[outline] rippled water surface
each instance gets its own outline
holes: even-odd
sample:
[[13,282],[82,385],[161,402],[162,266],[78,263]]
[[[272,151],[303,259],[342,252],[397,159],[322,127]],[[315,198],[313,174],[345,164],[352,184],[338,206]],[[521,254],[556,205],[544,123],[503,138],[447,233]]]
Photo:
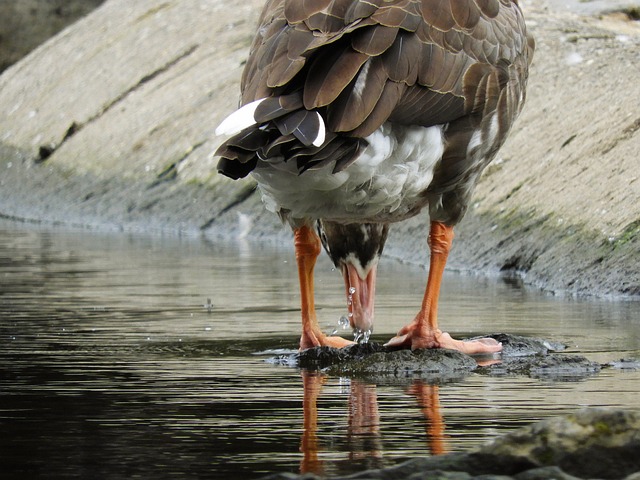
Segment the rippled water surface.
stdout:
[[[367,468],[389,466],[408,458],[467,449],[535,420],[568,412],[580,406],[616,406],[639,409],[640,371],[606,368],[593,377],[578,381],[471,375],[459,381],[438,386],[389,382],[379,385],[303,372],[266,361],[279,352],[295,350],[299,336],[297,278],[292,250],[241,243],[223,245],[199,240],[47,230],[0,224],[0,467],[3,478],[161,478],[181,476],[195,478],[255,478],[274,472],[312,471],[329,475],[345,474]],[[504,332],[538,336],[568,344],[568,355],[578,353],[602,363],[640,355],[640,305],[636,302],[561,300],[502,281],[448,275],[444,284],[440,312],[442,326],[457,335]],[[417,312],[424,286],[425,270],[383,259],[379,271],[375,341],[388,339]],[[341,277],[324,257],[317,268],[316,288],[320,319],[329,332],[345,312]]]

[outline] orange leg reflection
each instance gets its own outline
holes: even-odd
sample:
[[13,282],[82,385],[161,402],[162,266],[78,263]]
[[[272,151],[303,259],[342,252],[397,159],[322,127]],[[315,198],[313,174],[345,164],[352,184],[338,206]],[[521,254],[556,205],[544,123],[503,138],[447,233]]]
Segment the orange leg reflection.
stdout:
[[[352,379],[350,388],[348,428],[349,460],[374,460],[367,468],[378,468],[382,466],[375,464],[384,456],[380,434],[380,416],[375,385],[368,384]],[[312,473],[322,476],[324,472],[323,462],[319,457],[320,449],[318,439],[318,399],[327,376],[317,372],[302,371],[304,393],[303,402],[304,426],[300,447],[303,456],[300,466],[301,474]],[[426,418],[426,429],[429,452],[434,455],[447,453],[445,426],[440,410],[438,386],[429,385],[417,380],[409,389],[408,393],[416,397]]]
[[439,398],[439,387],[435,385],[429,385],[417,380],[410,388],[408,392],[416,397],[421,407],[426,420],[426,429],[428,446],[430,451],[433,455],[439,455],[447,453],[448,449],[446,445],[445,425],[444,420],[441,414]]
[[303,403],[304,425],[303,433],[301,441],[300,450],[303,454],[300,467],[300,473],[313,473],[321,475],[323,471],[323,463],[318,457],[317,420],[318,416],[317,407],[317,402],[322,386],[326,380],[326,376],[316,372],[302,371],[303,386],[304,390]]
[[[382,445],[380,439],[380,417],[378,407],[376,385],[366,384],[357,380],[352,380],[350,388],[349,407],[349,414],[348,435],[350,450],[349,459],[355,460],[375,458],[377,459],[382,458]],[[369,468],[374,468],[372,464]]]

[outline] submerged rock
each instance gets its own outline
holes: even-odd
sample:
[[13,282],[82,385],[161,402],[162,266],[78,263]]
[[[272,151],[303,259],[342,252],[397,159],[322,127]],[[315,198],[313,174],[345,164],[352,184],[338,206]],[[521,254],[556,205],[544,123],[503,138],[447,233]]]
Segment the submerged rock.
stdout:
[[[563,480],[595,478],[635,480],[640,477],[640,414],[621,410],[595,409],[585,409],[569,415],[545,420],[523,428],[499,438],[471,452],[413,459],[385,469],[371,470],[340,478],[359,479],[389,479],[393,478],[418,479],[481,479],[524,480],[552,479]],[[284,479],[316,479],[316,475],[308,474],[302,476],[285,474],[268,476],[269,480]]]
[[463,377],[476,368],[476,363],[474,359],[457,351],[440,349],[416,350],[418,351],[402,350],[377,352],[367,356],[356,358],[342,364],[336,364],[326,370],[330,374],[350,377],[383,379],[389,377],[399,379],[405,378],[430,380],[434,382],[441,382],[455,380]]
[[624,358],[617,361],[611,362],[607,365],[615,369],[624,370],[640,370],[640,359],[628,358]]
[[535,355],[545,355],[551,352],[558,352],[567,349],[564,344],[539,338],[508,334],[502,333],[489,335],[489,336],[502,343],[503,349],[501,353],[502,357],[519,357]]
[[309,370],[322,370],[331,375],[365,379],[373,381],[408,378],[415,379],[424,379],[436,382],[447,381],[463,377],[476,367],[476,362],[472,358],[457,351],[440,349],[411,351],[407,350],[393,350],[376,343],[354,345],[341,349],[326,347],[319,347],[306,350],[297,354],[297,363],[299,367]]
[[411,351],[390,349],[376,343],[354,345],[341,349],[326,347],[317,347],[278,358],[278,363],[310,370],[321,370],[331,375],[364,379],[375,383],[404,379],[422,379],[434,383],[441,383],[459,379],[473,372],[486,375],[498,376],[507,375],[524,375],[529,377],[562,380],[573,380],[587,377],[600,371],[600,365],[580,355],[555,353],[565,349],[564,345],[542,339],[506,334],[489,335],[503,343],[503,351],[498,357],[472,357],[456,351],[441,349]]
[[548,354],[548,355],[537,354],[526,357],[503,357],[500,363],[478,367],[476,373],[494,376],[513,375],[521,375],[533,378],[542,378],[550,380],[579,380],[598,373],[601,369],[601,365],[582,356],[576,355]]

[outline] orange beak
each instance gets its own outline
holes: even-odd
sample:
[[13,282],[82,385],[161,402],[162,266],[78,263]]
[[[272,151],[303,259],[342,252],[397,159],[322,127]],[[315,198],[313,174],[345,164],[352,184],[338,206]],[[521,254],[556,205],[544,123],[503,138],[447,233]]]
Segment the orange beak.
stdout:
[[[362,272],[350,262],[342,265],[342,269],[345,285],[350,325],[358,333],[365,334],[367,339],[373,328],[375,292],[376,277],[377,265],[373,265],[368,272]],[[365,275],[364,280],[361,276],[361,273]]]

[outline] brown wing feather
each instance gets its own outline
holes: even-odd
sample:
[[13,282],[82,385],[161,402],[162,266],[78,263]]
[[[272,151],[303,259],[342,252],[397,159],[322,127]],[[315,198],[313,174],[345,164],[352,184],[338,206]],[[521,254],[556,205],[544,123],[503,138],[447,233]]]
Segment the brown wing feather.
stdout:
[[399,103],[407,87],[404,83],[390,81],[386,81],[381,94],[370,114],[354,129],[350,132],[350,136],[365,137],[371,134],[381,126],[384,122],[388,120],[393,111],[397,109]]
[[[464,151],[463,144],[476,128],[489,129],[488,116],[500,111],[498,122],[501,133],[507,132],[521,107],[528,64],[534,50],[515,0],[268,0],[261,16],[260,25],[242,78],[243,104],[265,97],[302,96],[305,110],[318,110],[325,119],[328,129],[325,147],[310,147],[306,128],[313,119],[303,114],[294,116],[297,105],[292,110],[275,103],[265,106],[263,116],[280,126],[267,129],[273,135],[286,137],[286,142],[271,138],[268,151],[293,152],[291,134],[296,131],[301,143],[295,154],[301,170],[324,164],[332,156],[322,149],[331,144],[331,152],[341,152],[340,163],[346,166],[351,160],[346,155],[361,150],[352,146],[339,149],[336,144],[349,137],[366,137],[386,121],[427,126],[447,123],[455,144],[446,155],[453,158]],[[439,174],[443,186],[451,179],[458,178],[465,167],[461,166]],[[236,154],[237,158],[246,162],[246,154]],[[451,160],[453,165],[465,162]],[[241,147],[231,147],[235,153]]]
[[435,29],[441,32],[445,32],[451,29],[456,25],[451,9],[451,0],[423,0],[421,3],[421,8],[422,16],[426,25]]
[[382,61],[382,66],[388,79],[392,81],[412,85],[416,83],[420,64],[422,44],[415,35],[401,30],[393,44],[381,55]]
[[412,0],[399,0],[390,5],[386,4],[378,9],[370,18],[377,24],[390,27],[397,27],[409,31],[415,31],[423,20],[419,6],[419,2]]
[[[341,94],[327,109],[328,128],[336,132],[348,132],[357,128],[371,113],[383,92],[387,79],[382,66],[382,61],[380,57],[375,57],[369,61],[368,68],[361,69],[350,88],[344,90]],[[361,94],[366,91],[366,95]]]
[[307,110],[326,106],[338,98],[338,97],[359,72],[361,67],[370,57],[365,54],[353,50],[349,44],[341,48],[337,47],[320,53],[311,63],[304,85],[304,103]]
[[378,8],[382,6],[385,2],[385,0],[367,0],[365,1],[357,0],[351,2],[345,14],[345,24],[349,24],[363,18],[367,18],[374,14]]
[[382,25],[378,25],[356,30],[352,36],[351,45],[354,50],[366,54],[371,57],[374,57],[382,54],[393,45],[399,30],[399,27],[387,27]]
[[332,0],[298,0],[292,1],[284,2],[284,16],[288,22],[292,24],[302,22],[319,12],[327,8],[332,2]]
[[496,0],[474,0],[475,4],[479,7],[483,15],[489,18],[494,18],[498,14],[499,10],[500,2]]
[[452,16],[456,24],[465,30],[468,31],[475,27],[479,20],[481,15],[480,7],[473,1],[463,0],[451,0],[451,10]]
[[463,98],[449,93],[441,93],[428,89],[417,87],[412,87],[405,92],[400,102],[389,118],[390,121],[407,125],[411,124],[424,125],[431,125],[446,124],[449,118],[454,117],[459,118],[465,114],[465,104]]

